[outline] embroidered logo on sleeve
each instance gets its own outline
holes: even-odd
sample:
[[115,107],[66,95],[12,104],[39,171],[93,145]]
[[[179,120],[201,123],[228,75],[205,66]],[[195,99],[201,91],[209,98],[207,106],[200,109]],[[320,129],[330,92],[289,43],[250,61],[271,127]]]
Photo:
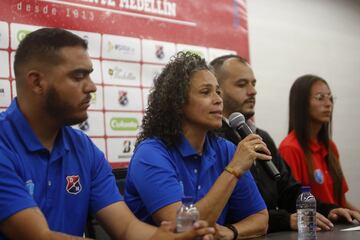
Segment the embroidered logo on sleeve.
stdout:
[[26,183],[26,187],[28,191],[28,192],[33,198],[34,192],[34,184],[32,180],[30,179],[31,180],[27,180]]
[[76,195],[77,194],[80,192],[81,192],[82,188],[80,181],[80,177],[77,175],[75,176],[67,176],[66,179],[67,181],[66,190],[68,193]]
[[319,184],[323,184],[324,182],[324,175],[321,169],[315,169],[314,173],[314,177],[315,181]]
[[179,181],[179,183],[181,190],[183,194],[183,196],[185,196],[184,185],[182,181]]

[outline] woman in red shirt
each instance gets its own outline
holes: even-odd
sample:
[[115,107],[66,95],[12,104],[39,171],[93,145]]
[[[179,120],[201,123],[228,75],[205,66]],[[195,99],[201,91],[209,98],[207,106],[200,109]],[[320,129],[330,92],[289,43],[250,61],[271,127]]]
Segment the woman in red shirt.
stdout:
[[333,108],[333,97],[326,81],[318,76],[310,75],[305,75],[300,77],[295,81],[290,90],[289,129],[289,135],[281,142],[279,149],[280,153],[290,167],[295,178],[304,185],[310,186],[315,197],[324,202],[340,205],[345,208],[349,208],[360,212],[360,210],[346,200],[345,194],[348,190],[348,186],[345,179],[340,165],[338,152],[335,144],[331,139],[331,123]]

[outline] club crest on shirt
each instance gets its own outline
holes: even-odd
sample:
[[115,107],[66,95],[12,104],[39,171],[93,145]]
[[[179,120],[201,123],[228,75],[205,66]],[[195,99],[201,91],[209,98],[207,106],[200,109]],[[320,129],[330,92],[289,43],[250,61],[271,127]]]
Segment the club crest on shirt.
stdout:
[[319,184],[323,184],[324,182],[324,175],[321,169],[315,169],[314,172],[314,177],[315,181]]
[[82,188],[80,181],[80,179],[79,175],[75,175],[77,176],[67,176],[66,179],[67,180],[66,191],[71,194],[75,195],[81,192]]

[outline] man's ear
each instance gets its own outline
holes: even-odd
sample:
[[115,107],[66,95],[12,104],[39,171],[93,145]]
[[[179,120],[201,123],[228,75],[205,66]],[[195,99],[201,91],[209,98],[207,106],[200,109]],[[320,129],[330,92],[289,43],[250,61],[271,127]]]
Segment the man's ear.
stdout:
[[47,83],[45,77],[44,79],[44,74],[36,70],[30,70],[27,75],[27,80],[28,86],[31,90],[33,92],[36,94],[40,95],[44,94],[44,93],[46,86]]

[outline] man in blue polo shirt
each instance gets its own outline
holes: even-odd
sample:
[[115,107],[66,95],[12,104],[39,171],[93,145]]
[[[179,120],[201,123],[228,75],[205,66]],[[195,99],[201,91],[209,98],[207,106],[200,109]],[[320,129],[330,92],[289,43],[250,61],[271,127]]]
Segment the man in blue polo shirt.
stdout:
[[[85,134],[68,126],[87,120],[87,109],[90,104],[90,94],[96,91],[96,87],[89,76],[92,71],[92,65],[87,50],[87,45],[84,40],[66,30],[45,28],[31,33],[21,42],[15,56],[14,68],[15,72],[17,96],[6,111],[0,114],[0,239],[75,239],[72,235],[82,237],[88,213],[93,213],[113,238],[118,239],[174,239],[175,235],[170,232],[171,227],[167,224],[158,230],[137,220],[128,209],[118,191],[110,167],[103,154]],[[200,236],[212,233],[213,229],[206,228],[204,222],[200,222],[190,231],[177,237],[184,239],[191,239],[195,236]]]

